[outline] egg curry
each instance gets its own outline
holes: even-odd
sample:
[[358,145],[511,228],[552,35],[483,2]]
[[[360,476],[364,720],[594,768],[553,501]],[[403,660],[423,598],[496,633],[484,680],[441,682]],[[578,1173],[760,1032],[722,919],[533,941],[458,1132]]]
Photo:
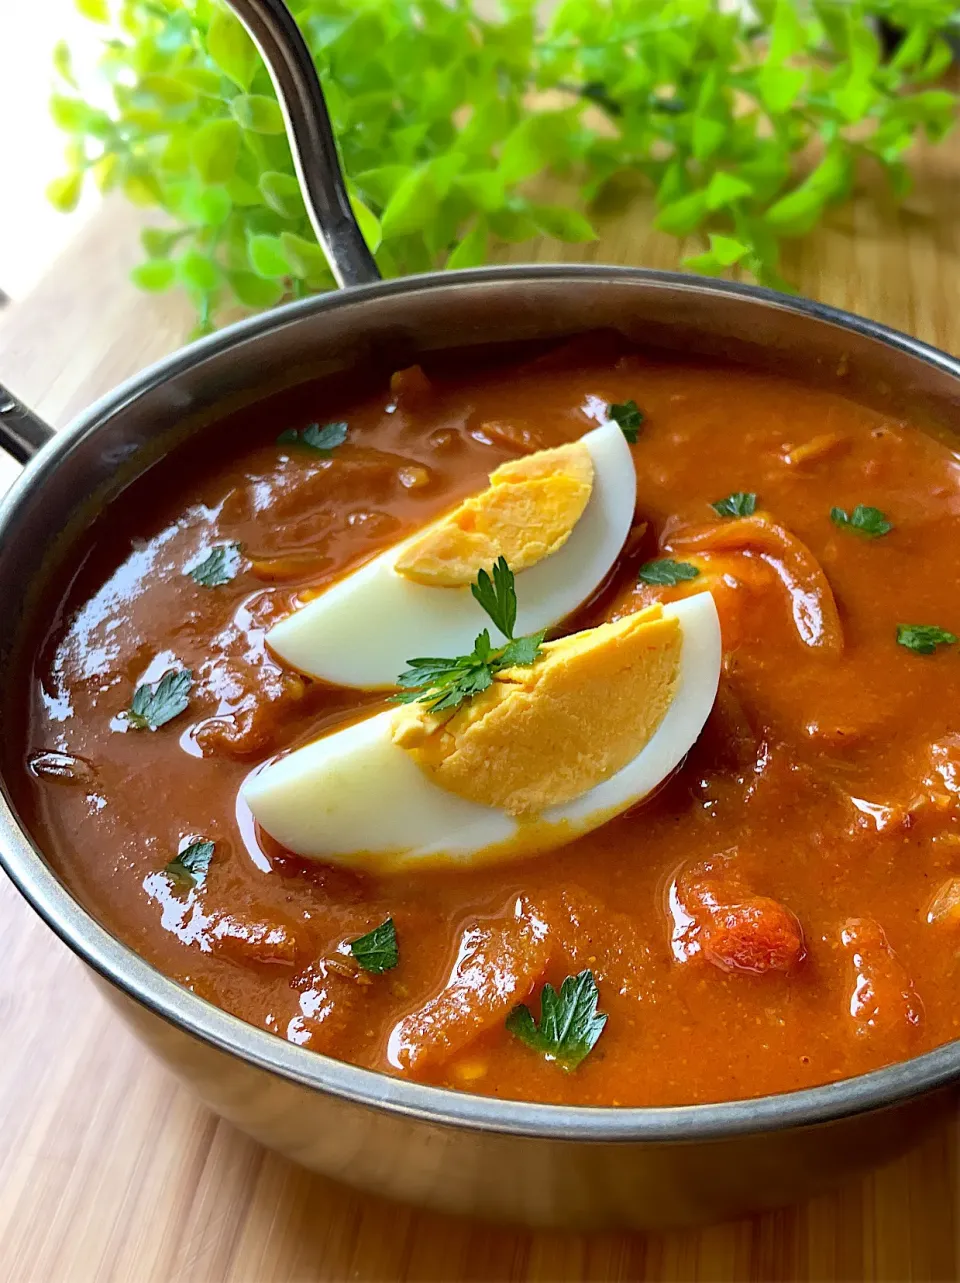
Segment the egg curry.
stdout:
[[948,440],[892,415],[778,375],[642,352],[605,333],[541,350],[468,354],[401,370],[372,390],[307,384],[250,407],[151,470],[91,525],[85,558],[52,604],[24,710],[30,742],[15,802],[68,888],[109,929],[182,986],[282,1039],[384,1073],[460,1090],[519,1099],[612,1106],[683,1104],[758,1096],[832,1081],[907,1058],[960,1035],[960,619],[952,555],[960,530],[960,459]]

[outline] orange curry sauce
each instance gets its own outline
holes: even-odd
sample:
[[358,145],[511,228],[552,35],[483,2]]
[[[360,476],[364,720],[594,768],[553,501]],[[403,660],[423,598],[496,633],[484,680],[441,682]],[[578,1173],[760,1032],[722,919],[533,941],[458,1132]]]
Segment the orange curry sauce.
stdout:
[[[960,1036],[960,647],[920,655],[896,643],[898,624],[934,624],[960,634],[955,558],[960,526],[960,466],[955,453],[921,431],[819,389],[740,369],[649,358],[608,341],[497,364],[406,372],[364,398],[301,389],[219,428],[203,456],[179,455],[138,481],[94,528],[87,556],[39,647],[19,805],[67,886],[108,927],[153,964],[204,998],[283,1038],[358,1064],[479,1093],[552,1102],[648,1106],[746,1097],[826,1082],[906,1057]],[[653,799],[560,851],[497,867],[374,878],[285,855],[258,833],[236,798],[245,775],[267,758],[383,704],[382,698],[310,683],[284,668],[264,647],[264,632],[302,592],[323,587],[478,489],[502,460],[579,437],[592,426],[587,401],[637,401],[647,416],[634,452],[638,482],[636,525],[611,582],[565,628],[584,627],[658,597],[712,587],[724,631],[724,670],[716,709],[684,765]],[[505,1014],[521,1001],[538,1014],[541,985],[590,967],[609,1021],[593,1051],[573,1073],[543,1059],[505,1030]],[[154,733],[123,728],[134,687],[178,663],[197,677],[188,710]],[[391,916],[396,923],[401,963],[382,976],[359,972],[343,945]],[[203,588],[183,573],[213,542],[240,541],[242,572],[224,587]],[[350,435],[329,459],[275,442],[283,428],[346,419]],[[189,891],[162,872],[186,838],[216,842],[205,884]],[[678,589],[636,588],[638,565],[663,554],[698,564],[701,580]],[[871,539],[831,522],[830,508],[879,507],[895,529]],[[755,518],[721,523],[709,505],[736,490],[758,494]]]

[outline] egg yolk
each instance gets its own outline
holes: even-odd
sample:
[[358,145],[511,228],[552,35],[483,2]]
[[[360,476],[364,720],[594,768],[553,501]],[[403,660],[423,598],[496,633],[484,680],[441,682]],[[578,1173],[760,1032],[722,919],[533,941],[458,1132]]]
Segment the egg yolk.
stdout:
[[506,669],[496,675],[493,685],[450,714],[433,715],[420,703],[399,709],[393,725],[393,742],[408,751],[437,785],[468,800],[503,809],[517,817],[534,817],[550,806],[572,800],[615,773],[638,754],[658,727],[673,698],[678,680],[682,635],[677,618],[664,616],[658,604],[618,620],[543,645],[541,657],[530,667]]
[[465,501],[410,542],[394,565],[399,574],[422,584],[441,587],[467,585],[475,580],[479,569],[488,569],[502,555],[516,574],[549,556],[563,546],[585,509],[593,487],[594,469],[589,450],[582,442],[575,442],[504,463],[491,474],[489,488]]

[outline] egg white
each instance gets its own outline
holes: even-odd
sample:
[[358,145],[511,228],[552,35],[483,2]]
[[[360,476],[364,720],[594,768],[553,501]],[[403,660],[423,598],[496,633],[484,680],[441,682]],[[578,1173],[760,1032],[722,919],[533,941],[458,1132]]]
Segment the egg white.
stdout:
[[[392,687],[411,658],[427,655],[457,655],[471,652],[475,637],[487,622],[468,587],[438,587],[417,583],[396,572],[394,565],[408,544],[423,531],[384,552],[269,629],[266,640],[279,657],[298,670],[337,685],[370,689]],[[613,566],[630,529],[636,501],[636,476],[630,449],[619,426],[612,421],[582,436],[594,464],[594,484],[588,503],[565,544],[557,552],[516,575],[518,602],[517,635],[535,632],[558,622],[591,596]]]
[[390,872],[421,863],[465,866],[555,848],[599,826],[651,793],[680,763],[701,732],[716,696],[721,662],[720,624],[711,594],[704,592],[664,607],[664,614],[680,620],[682,643],[676,694],[657,730],[637,756],[609,778],[568,802],[550,807],[534,821],[518,821],[502,810],[465,800],[437,786],[406,751],[391,742],[394,710],[387,710],[292,752],[248,778],[241,796],[266,832],[298,855],[370,871]]

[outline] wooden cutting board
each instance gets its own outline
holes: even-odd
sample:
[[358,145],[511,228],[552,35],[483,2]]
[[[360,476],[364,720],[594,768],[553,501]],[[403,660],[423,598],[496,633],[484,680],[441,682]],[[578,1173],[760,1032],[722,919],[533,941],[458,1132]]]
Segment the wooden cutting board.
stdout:
[[[136,1044],[88,983],[81,966],[0,878],[0,1280],[4,1283],[310,1283],[316,1280],[811,1280],[956,1280],[960,1269],[959,1120],[926,1140],[901,1161],[803,1206],[701,1230],[642,1235],[577,1236],[484,1227],[358,1195],[274,1156],[207,1112]],[[0,376],[57,426],[120,380],[175,347],[189,328],[190,312],[183,298],[139,295],[126,279],[138,256],[135,218],[126,207],[107,203],[33,295],[0,313]],[[884,198],[843,208],[816,238],[789,251],[785,271],[807,295],[866,314],[956,352],[960,345],[960,134],[949,145],[921,155],[917,190],[898,211]],[[591,260],[675,267],[676,243],[646,231],[649,211],[635,206],[605,216],[600,243],[571,251]],[[0,485],[7,485],[16,468],[2,460]],[[558,246],[545,243],[533,256],[557,257]]]

